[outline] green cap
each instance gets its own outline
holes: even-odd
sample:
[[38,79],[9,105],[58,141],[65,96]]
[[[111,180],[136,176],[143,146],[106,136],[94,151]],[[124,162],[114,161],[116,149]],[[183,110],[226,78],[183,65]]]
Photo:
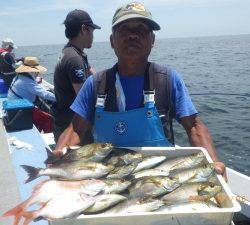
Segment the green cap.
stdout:
[[150,12],[146,9],[145,8],[143,4],[138,2],[134,2],[127,4],[127,5],[120,8],[116,11],[113,17],[112,24],[112,28],[113,28],[120,23],[127,20],[134,19],[139,18],[137,19],[142,19],[148,22],[149,25],[151,26],[152,30],[160,30],[160,28],[159,24],[154,21]]

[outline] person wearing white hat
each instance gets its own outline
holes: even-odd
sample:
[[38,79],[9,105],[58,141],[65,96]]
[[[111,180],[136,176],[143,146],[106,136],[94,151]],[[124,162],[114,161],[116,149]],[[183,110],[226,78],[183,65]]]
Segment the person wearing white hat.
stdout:
[[[47,71],[47,69],[39,64],[37,57],[25,57],[22,65],[18,67],[15,71],[17,75],[13,80],[9,88],[8,94],[8,98],[11,99],[23,98],[27,99],[34,104],[37,96],[44,100],[48,100],[55,103],[55,95],[49,91],[48,91],[36,82],[36,79],[38,75]],[[44,133],[52,132],[52,122],[51,115],[43,111],[36,107],[33,112],[33,121],[35,125],[39,131],[44,131]]]
[[15,75],[15,68],[22,64],[22,59],[24,58],[16,59],[14,53],[13,54],[13,49],[17,48],[14,44],[13,40],[9,38],[7,38],[2,41],[2,46],[0,49],[0,74],[4,81],[6,86],[9,87]]

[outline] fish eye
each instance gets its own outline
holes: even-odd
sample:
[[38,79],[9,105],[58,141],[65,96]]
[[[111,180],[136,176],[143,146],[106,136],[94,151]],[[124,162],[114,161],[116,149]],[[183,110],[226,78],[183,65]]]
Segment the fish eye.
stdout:
[[108,145],[105,143],[104,143],[100,145],[102,146],[100,147],[104,148]]

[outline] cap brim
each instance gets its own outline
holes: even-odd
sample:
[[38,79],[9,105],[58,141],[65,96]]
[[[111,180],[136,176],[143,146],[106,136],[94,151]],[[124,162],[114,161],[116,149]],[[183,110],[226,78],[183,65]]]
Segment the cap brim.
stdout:
[[101,27],[93,23],[92,24],[88,24],[86,25],[90,26],[95,29],[101,29]]
[[34,67],[26,66],[27,65],[22,65],[16,69],[15,72],[19,73],[32,72],[39,73],[43,73],[47,71],[48,70],[44,67],[39,65]]
[[151,25],[152,30],[159,30],[161,29],[159,24],[157,23],[153,20],[149,18],[142,15],[136,14],[127,14],[129,15],[125,15],[120,18],[114,23],[112,25],[113,28],[122,22],[132,19],[142,19],[149,23],[150,27]]

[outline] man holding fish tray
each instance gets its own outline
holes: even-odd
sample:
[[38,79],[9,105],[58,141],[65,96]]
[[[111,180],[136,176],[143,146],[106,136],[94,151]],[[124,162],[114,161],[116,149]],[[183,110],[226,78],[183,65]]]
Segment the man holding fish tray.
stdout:
[[174,70],[164,66],[148,61],[149,56],[155,40],[155,36],[154,31],[160,30],[159,24],[154,21],[150,12],[140,3],[131,3],[120,8],[115,12],[112,23],[112,33],[110,37],[111,45],[117,57],[117,63],[111,68],[100,72],[88,78],[79,92],[71,108],[75,113],[72,122],[60,137],[55,150],[53,153],[57,156],[62,155],[64,147],[79,144],[91,143],[91,139],[87,138],[88,131],[93,131],[94,142],[104,142],[111,143],[117,147],[168,146],[174,146],[174,138],[172,126],[172,120],[175,119],[185,128],[191,146],[200,146],[206,148],[212,159],[216,162],[215,165],[217,172],[225,176],[225,165],[218,161],[211,137],[207,128],[201,120],[192,102],[185,85],[180,75]]

